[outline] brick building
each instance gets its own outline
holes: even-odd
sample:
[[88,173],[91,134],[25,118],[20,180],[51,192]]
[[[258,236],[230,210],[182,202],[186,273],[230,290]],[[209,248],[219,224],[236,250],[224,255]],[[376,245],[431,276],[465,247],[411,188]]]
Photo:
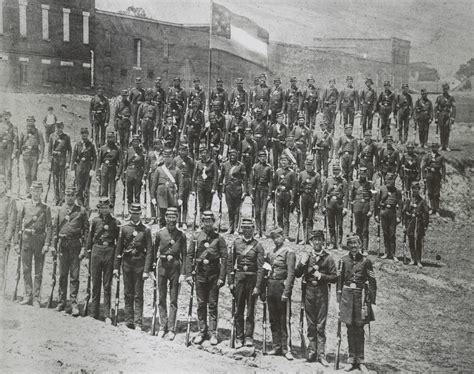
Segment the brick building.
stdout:
[[92,37],[93,33],[95,6],[95,0],[1,0],[0,5],[0,89],[22,91],[39,91],[70,92],[81,91],[91,86],[91,52],[94,48]]

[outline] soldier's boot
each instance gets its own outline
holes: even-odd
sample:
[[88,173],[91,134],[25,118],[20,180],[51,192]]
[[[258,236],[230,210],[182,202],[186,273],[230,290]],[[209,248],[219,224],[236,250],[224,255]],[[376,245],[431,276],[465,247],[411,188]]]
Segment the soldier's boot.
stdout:
[[72,304],[72,316],[75,317],[79,316],[80,313],[77,304]]
[[194,339],[194,344],[198,345],[202,344],[204,340],[204,336],[201,334],[197,335]]
[[218,340],[216,334],[217,333],[212,333],[210,339],[210,344],[212,345],[216,345],[218,344]]
[[59,302],[55,309],[55,311],[56,311],[60,312],[65,310],[65,303],[63,302]]
[[254,343],[252,338],[251,337],[247,337],[246,339],[245,337],[245,345],[246,347],[250,347],[254,346]]
[[289,351],[285,353],[285,358],[290,361],[294,360],[294,356],[292,355],[291,351]]
[[18,303],[21,305],[32,305],[32,297],[26,297],[20,302]]
[[329,367],[329,363],[328,362],[325,358],[321,356],[318,360],[321,365],[325,367]]
[[358,370],[359,368],[359,364],[355,363],[350,363],[343,369],[347,372],[353,371],[354,370]]
[[175,332],[171,331],[172,332],[169,332],[168,336],[168,340],[171,341],[173,341],[174,340],[176,335]]
[[35,308],[39,308],[41,307],[40,302],[38,299],[34,299],[36,300],[33,300],[33,305]]
[[241,340],[236,340],[235,343],[235,349],[239,349],[243,347],[243,344]]

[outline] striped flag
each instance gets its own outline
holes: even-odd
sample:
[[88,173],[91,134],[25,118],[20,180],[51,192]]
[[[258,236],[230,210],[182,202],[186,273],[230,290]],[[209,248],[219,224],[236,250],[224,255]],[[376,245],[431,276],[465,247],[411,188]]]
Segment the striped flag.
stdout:
[[268,62],[268,49],[269,35],[267,31],[248,18],[235,14],[225,7],[214,2],[212,5],[211,30],[211,49],[221,50],[232,54],[267,68]]

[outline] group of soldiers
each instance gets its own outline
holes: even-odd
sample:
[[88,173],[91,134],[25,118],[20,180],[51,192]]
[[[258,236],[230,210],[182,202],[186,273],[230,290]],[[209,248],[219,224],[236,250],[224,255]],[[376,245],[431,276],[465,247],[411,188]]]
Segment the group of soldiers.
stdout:
[[[388,81],[378,99],[370,78],[359,94],[348,77],[347,87],[339,93],[333,79],[323,93],[315,87],[312,76],[305,91],[298,89],[295,77],[286,93],[280,86],[281,80],[275,79],[275,88],[266,87],[266,78],[263,74],[248,95],[240,78],[229,96],[220,78],[211,93],[205,117],[206,96],[197,78],[193,89],[186,93],[177,77],[166,92],[157,78],[154,89],[143,89],[139,77],[133,89],[124,91],[114,110],[114,130],[106,129],[111,116],[110,104],[100,87],[90,106],[92,137],[87,127],[81,128],[81,139],[73,145],[62,124],[55,119],[46,145],[32,115],[27,118],[26,132],[19,134],[6,111],[0,117],[2,149],[0,176],[0,206],[2,289],[11,245],[19,256],[17,286],[21,264],[26,291],[21,303],[39,306],[45,253],[51,252],[55,265],[59,257],[59,278],[58,311],[66,309],[68,280],[72,315],[80,315],[78,299],[80,261],[86,257],[89,267],[87,314],[99,319],[99,303],[103,286],[105,318],[108,323],[116,322],[118,308],[111,306],[112,280],[123,277],[126,325],[141,330],[143,322],[143,285],[146,278],[153,279],[162,337],[175,338],[177,302],[181,283],[185,281],[196,291],[199,332],[193,343],[200,344],[207,339],[217,345],[217,318],[219,290],[227,281],[234,300],[235,347],[253,346],[256,301],[259,296],[268,307],[274,348],[269,353],[291,358],[291,296],[295,277],[302,277],[304,306],[308,328],[307,359],[325,364],[325,327],[330,283],[337,283],[340,320],[348,325],[349,369],[357,369],[364,361],[364,325],[372,320],[371,304],[375,304],[375,278],[368,254],[370,220],[373,215],[377,224],[378,256],[396,261],[396,233],[399,222],[404,225],[403,264],[407,237],[411,263],[422,267],[422,251],[430,214],[439,214],[440,188],[446,172],[440,149],[447,149],[448,129],[455,115],[455,104],[445,85],[443,94],[437,100],[435,110],[443,144],[433,143],[427,155],[417,153],[414,142],[407,142],[404,152],[396,146],[390,133],[390,113],[397,117],[401,144],[407,141],[405,125],[413,114],[420,129],[420,146],[426,146],[429,123],[433,120],[433,108],[424,91],[414,107],[405,84],[398,98],[390,91]],[[23,157],[27,197],[19,209],[7,192],[11,189],[13,160]],[[312,252],[299,258],[286,244],[290,239],[290,214],[296,214],[296,243],[313,244]],[[351,222],[347,242],[348,253],[337,266],[328,249],[342,247],[344,220]],[[95,175],[99,185],[98,217],[90,219],[90,188]],[[220,233],[223,200],[228,210],[228,234],[242,234],[229,245]],[[37,171],[46,154],[48,158],[48,189],[43,203],[43,183],[37,180]],[[115,216],[117,181],[123,180],[122,217],[128,220],[122,224]],[[373,112],[379,112],[383,142],[372,140]],[[353,137],[354,115],[360,108],[363,140]],[[194,196],[193,229],[189,245],[187,236],[190,196]],[[335,117],[339,110],[344,133],[335,141]],[[241,217],[242,206],[248,196],[252,206],[252,217]],[[271,238],[276,247],[266,254],[259,239]],[[46,197],[53,182],[55,210],[48,206]],[[267,230],[268,205],[272,203],[274,228]],[[219,202],[218,226],[211,205],[216,194]],[[153,236],[149,224],[159,223],[160,230]],[[316,129],[316,116],[323,111],[320,129]],[[380,253],[381,230],[383,234],[384,253]],[[66,182],[71,168],[74,182]],[[314,225],[325,227],[314,231]]]

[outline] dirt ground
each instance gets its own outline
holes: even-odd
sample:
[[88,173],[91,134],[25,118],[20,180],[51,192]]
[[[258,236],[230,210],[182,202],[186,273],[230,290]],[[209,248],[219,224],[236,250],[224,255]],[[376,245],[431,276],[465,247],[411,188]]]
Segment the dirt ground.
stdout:
[[[370,250],[378,283],[376,321],[366,331],[366,352],[367,368],[372,372],[384,373],[389,372],[472,372],[474,367],[472,308],[474,301],[474,267],[472,238],[473,208],[472,180],[474,163],[474,137],[473,122],[454,125],[452,137],[452,152],[446,154],[448,161],[448,181],[442,188],[442,218],[432,218],[425,241],[423,269],[381,260],[376,257],[376,225],[371,226]],[[189,287],[184,284],[179,297],[178,320],[178,335],[173,343],[149,335],[152,312],[152,281],[145,281],[145,332],[132,331],[123,326],[116,328],[90,318],[74,318],[66,313],[58,313],[51,310],[22,307],[10,301],[14,286],[16,258],[11,254],[7,277],[6,299],[0,303],[1,320],[0,335],[0,369],[5,373],[28,372],[54,373],[59,372],[214,372],[289,372],[308,373],[323,372],[320,364],[308,364],[301,357],[298,325],[300,302],[300,280],[296,281],[292,298],[292,333],[295,361],[289,363],[285,358],[264,356],[260,353],[262,337],[262,304],[258,304],[256,315],[256,329],[257,353],[255,357],[245,358],[236,355],[229,349],[231,297],[227,287],[221,289],[219,309],[219,346],[184,347]],[[51,105],[55,107],[58,117],[66,123],[65,132],[71,135],[74,141],[78,140],[80,127],[87,126],[88,98],[46,95],[0,95],[1,109],[9,109],[13,114],[12,121],[23,129],[26,115],[35,115],[39,128],[47,107]],[[327,358],[333,364],[336,343],[337,310],[334,287],[331,291],[327,330]],[[41,301],[45,304],[50,291],[52,260],[49,254],[45,263]],[[87,274],[84,262],[81,267],[80,301],[85,297]],[[341,364],[345,363],[347,356],[346,331],[343,327],[343,340],[341,348]],[[397,233],[398,242],[397,255],[402,256],[402,231],[400,227]],[[92,183],[92,207],[97,203],[97,182]],[[288,243],[299,255],[310,247]],[[47,182],[46,162],[40,168],[40,181]],[[115,214],[121,213],[121,184],[117,189],[118,202]],[[250,200],[245,201],[242,214],[250,214]],[[347,252],[342,250],[330,251],[338,259]],[[262,243],[267,250],[272,247],[271,240],[265,239]],[[296,221],[292,219],[292,236],[296,236]],[[25,196],[24,183],[20,183],[20,195]],[[72,114],[61,109],[60,104],[65,104]],[[217,197],[214,201],[213,211],[218,212]],[[315,226],[323,228],[321,215]],[[227,226],[225,203],[223,225]],[[22,296],[23,284],[21,279],[19,292]],[[348,218],[345,223],[345,233],[349,225]],[[233,237],[225,235],[229,244]],[[20,179],[23,181],[23,166]],[[194,320],[193,329],[198,329]]]

